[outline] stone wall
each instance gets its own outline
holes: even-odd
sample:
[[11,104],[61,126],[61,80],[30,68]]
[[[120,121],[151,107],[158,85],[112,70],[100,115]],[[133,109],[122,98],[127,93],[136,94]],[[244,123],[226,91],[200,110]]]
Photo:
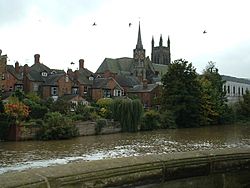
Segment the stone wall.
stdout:
[[177,153],[157,155],[151,155],[92,161],[82,161],[74,162],[69,164],[50,167],[45,168],[31,169],[20,172],[11,172],[0,175],[0,187],[31,187],[38,188],[53,187],[57,188],[62,187],[66,188],[73,187],[134,187],[195,187],[203,187],[207,188],[222,187],[226,188],[235,187],[250,187],[250,151],[248,147],[244,149],[228,149],[208,151],[196,151],[181,153]]
[[[76,126],[79,130],[79,136],[84,136],[100,134],[109,134],[121,132],[121,129],[118,122],[114,122],[109,120],[106,120],[106,124],[103,128],[102,126],[100,133],[96,133],[96,127],[97,123],[92,121],[79,121],[75,122]],[[19,140],[30,140],[35,139],[37,131],[39,131],[39,128],[37,127],[30,126],[20,127],[20,138],[16,139]]]

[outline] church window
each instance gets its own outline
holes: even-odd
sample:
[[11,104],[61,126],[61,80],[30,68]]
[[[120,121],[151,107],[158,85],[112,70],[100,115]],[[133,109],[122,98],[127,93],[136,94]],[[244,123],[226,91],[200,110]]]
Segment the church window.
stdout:
[[230,86],[228,86],[227,91],[228,94],[230,94]]
[[238,87],[238,94],[240,97],[240,87]]
[[233,94],[235,94],[235,86],[233,86]]
[[224,85],[224,87],[223,91],[226,92],[226,85]]
[[242,96],[244,94],[244,90],[242,86]]

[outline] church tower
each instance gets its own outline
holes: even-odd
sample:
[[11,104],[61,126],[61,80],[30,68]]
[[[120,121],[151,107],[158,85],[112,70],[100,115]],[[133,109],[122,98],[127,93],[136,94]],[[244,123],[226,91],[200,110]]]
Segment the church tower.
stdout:
[[157,64],[169,65],[171,62],[170,45],[170,39],[168,35],[167,47],[165,46],[163,46],[163,39],[161,34],[159,42],[159,46],[154,46],[154,40],[152,37],[152,44],[151,59],[152,63]]
[[137,42],[136,47],[133,51],[134,67],[134,75],[137,76],[142,82],[145,78],[146,80],[146,76],[145,59],[145,49],[144,49],[142,44],[141,35],[140,23],[139,21],[139,26]]

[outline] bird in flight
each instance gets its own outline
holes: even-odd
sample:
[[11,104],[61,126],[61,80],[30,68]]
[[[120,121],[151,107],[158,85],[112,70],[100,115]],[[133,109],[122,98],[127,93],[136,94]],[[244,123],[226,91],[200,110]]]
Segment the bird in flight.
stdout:
[[129,27],[131,27],[132,23],[129,23]]
[[96,26],[96,25],[95,21],[92,26]]
[[204,29],[203,34],[206,34],[208,32],[205,30]]
[[70,64],[72,65],[76,63],[72,62]]

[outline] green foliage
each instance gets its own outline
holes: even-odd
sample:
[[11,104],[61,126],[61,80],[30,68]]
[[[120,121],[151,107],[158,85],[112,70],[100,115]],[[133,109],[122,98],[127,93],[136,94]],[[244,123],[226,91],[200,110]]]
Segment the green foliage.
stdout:
[[[26,98],[28,99],[25,99],[23,100],[24,104],[28,106],[30,110],[29,118],[30,117],[32,119],[36,119],[43,118],[46,113],[48,112],[48,108],[45,105],[38,103],[38,101],[36,100],[34,101],[33,100]],[[36,103],[35,101],[36,101],[37,101]]]
[[175,122],[175,119],[172,112],[167,110],[163,111],[160,115],[161,128],[177,128],[177,126]]
[[78,130],[70,119],[64,116],[58,112],[50,112],[52,113],[47,113],[44,119],[45,123],[42,125],[41,129],[38,133],[37,138],[43,140],[49,140],[66,139],[77,136],[78,134]]
[[118,120],[119,121],[121,125],[122,131],[135,132],[138,130],[138,126],[141,119],[142,114],[143,110],[143,107],[140,101],[141,100],[119,99],[115,99],[114,104],[113,102],[112,108],[113,116],[114,120]]
[[24,101],[22,100],[26,97],[25,96],[24,92],[20,90],[16,90],[12,95],[12,96],[17,98],[19,101]]
[[247,90],[245,94],[243,96],[243,100],[239,102],[239,108],[238,113],[239,115],[237,116],[241,116],[241,119],[250,120],[250,92]]
[[160,116],[159,112],[158,112],[154,110],[150,110],[145,112],[142,118],[141,129],[141,130],[145,131],[152,130],[159,128],[159,124]]
[[192,64],[184,60],[180,59],[175,61],[169,65],[168,70],[165,75],[163,75],[162,81],[163,85],[162,96],[162,107],[163,111],[167,110],[172,112],[176,123],[177,127],[194,127],[199,126],[200,118],[200,102],[201,96],[200,85],[198,81],[198,76],[195,69],[193,68]]
[[0,140],[6,140],[7,138],[10,125],[14,123],[13,119],[10,118],[7,114],[1,113],[0,114]]
[[229,112],[230,111],[226,103],[227,99],[226,98],[226,94],[223,90],[223,86],[224,82],[222,79],[221,75],[218,73],[218,69],[215,67],[215,63],[211,62],[209,62],[206,68],[200,78],[201,90],[202,95],[201,100],[201,124],[204,125],[219,124],[225,122],[225,118]]
[[79,121],[80,120],[84,121],[89,120],[91,120],[92,116],[91,118],[91,113],[94,112],[95,108],[90,106],[87,106],[82,104],[78,104],[75,109],[75,113],[77,116]]
[[69,113],[71,108],[71,104],[68,102],[64,100],[60,99],[56,100],[58,101],[53,102],[50,106],[50,111],[53,112],[58,112],[62,114],[66,114],[65,115]]
[[38,104],[40,104],[42,100],[41,100],[40,96],[36,95],[38,94],[34,92],[29,92],[31,93],[26,94],[26,98],[27,98],[32,101]]
[[112,117],[112,113],[111,108],[113,101],[113,99],[109,98],[102,98],[98,100],[96,104],[98,105],[99,109],[99,115],[103,118],[110,119]]

